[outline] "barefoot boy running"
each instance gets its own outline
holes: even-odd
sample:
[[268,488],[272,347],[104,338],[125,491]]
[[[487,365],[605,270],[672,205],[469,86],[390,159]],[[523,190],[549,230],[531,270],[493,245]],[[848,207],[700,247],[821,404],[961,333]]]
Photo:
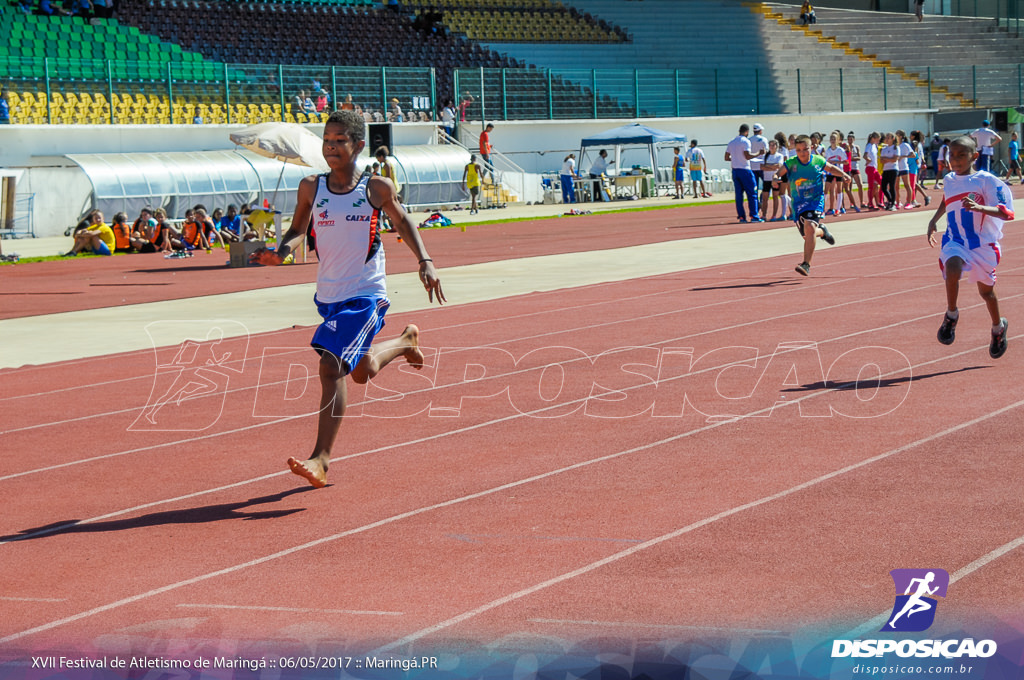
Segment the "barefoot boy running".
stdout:
[[316,235],[316,250],[319,260],[315,302],[324,321],[315,331],[310,345],[320,354],[319,372],[322,389],[316,443],[309,460],[288,459],[290,470],[318,488],[325,486],[331,450],[339,430],[346,403],[345,375],[350,374],[357,383],[366,383],[395,358],[402,357],[415,368],[422,368],[423,356],[418,346],[418,327],[407,326],[400,337],[370,345],[376,334],[382,329],[389,302],[386,296],[384,253],[379,234],[381,212],[385,213],[419,261],[419,276],[431,301],[445,302],[438,275],[416,229],[399,202],[394,184],[387,178],[357,173],[356,161],[365,144],[364,119],[350,110],[333,111],[324,127],[322,152],[331,170],[328,174],[307,177],[300,182],[293,221],[276,252],[263,249],[253,254],[253,261],[267,265],[280,265],[312,224]]
[[978,156],[977,144],[972,137],[962,136],[949,143],[949,164],[952,170],[943,180],[944,199],[928,224],[927,237],[930,246],[934,247],[938,221],[944,212],[947,218],[947,226],[941,241],[940,265],[945,279],[947,310],[937,335],[939,342],[948,345],[953,343],[959,315],[957,305],[960,277],[966,271],[970,280],[975,281],[992,319],[992,336],[989,351],[991,358],[1000,358],[1006,352],[1007,320],[1000,316],[998,300],[994,288],[996,277],[995,269],[1000,259],[1000,241],[1003,221],[1014,219],[1012,196],[1004,183],[990,172],[974,170],[974,163]]
[[804,239],[803,261],[794,268],[796,272],[805,276],[809,275],[811,260],[816,246],[816,238],[820,238],[830,245],[834,245],[835,240],[822,221],[825,196],[825,176],[829,174],[840,178],[845,182],[851,181],[849,175],[840,168],[828,162],[821,156],[811,154],[811,139],[805,135],[800,135],[795,140],[795,155],[784,162],[777,174],[777,179],[789,183],[793,201],[794,218],[801,235]]

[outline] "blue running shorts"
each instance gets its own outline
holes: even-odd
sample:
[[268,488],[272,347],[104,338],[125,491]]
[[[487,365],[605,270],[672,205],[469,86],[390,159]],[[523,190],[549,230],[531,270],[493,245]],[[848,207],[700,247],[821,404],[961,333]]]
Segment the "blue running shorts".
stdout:
[[316,330],[310,344],[321,356],[325,351],[337,357],[343,362],[345,373],[349,374],[368,351],[374,338],[385,326],[384,317],[390,303],[385,297],[357,297],[334,303],[321,303],[314,297],[317,308],[324,321]]

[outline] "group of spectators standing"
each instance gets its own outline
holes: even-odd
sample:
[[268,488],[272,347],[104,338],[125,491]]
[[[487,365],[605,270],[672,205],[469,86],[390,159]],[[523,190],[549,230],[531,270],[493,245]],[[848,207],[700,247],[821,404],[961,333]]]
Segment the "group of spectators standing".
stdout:
[[[949,139],[942,139],[936,132],[929,142],[921,131],[870,132],[863,149],[858,145],[855,133],[835,130],[827,135],[816,131],[810,134],[812,155],[818,155],[847,174],[849,181],[832,174],[825,179],[828,204],[826,215],[843,214],[847,211],[916,209],[931,202],[926,192],[925,179],[930,170],[934,189],[949,170]],[[779,221],[790,216],[789,183],[776,179],[775,175],[787,158],[794,154],[796,135],[777,132],[772,139],[765,138],[763,125],[754,124],[752,137],[750,125],[742,124],[738,135],[727,146],[724,158],[731,165],[738,221]],[[982,127],[969,134],[978,142],[979,153],[978,170],[990,170],[995,148],[1002,138],[989,127],[991,121],[985,120]],[[1007,179],[1012,172],[1023,180],[1017,134],[1013,132],[1009,151],[1010,161]],[[862,175],[866,180],[867,200]],[[677,195],[680,190],[677,176]]]
[[127,213],[116,212],[110,225],[105,224],[103,212],[97,209],[90,211],[73,231],[74,245],[64,256],[72,256],[83,252],[107,256],[117,253],[185,252],[200,249],[211,250],[214,243],[226,248],[229,243],[258,238],[256,228],[267,224],[263,214],[273,214],[260,209],[254,210],[243,204],[241,213],[235,205],[228,205],[226,211],[219,208],[208,214],[205,206],[199,204],[187,210],[179,229],[169,221],[164,209],[145,207],[133,223],[129,223]]

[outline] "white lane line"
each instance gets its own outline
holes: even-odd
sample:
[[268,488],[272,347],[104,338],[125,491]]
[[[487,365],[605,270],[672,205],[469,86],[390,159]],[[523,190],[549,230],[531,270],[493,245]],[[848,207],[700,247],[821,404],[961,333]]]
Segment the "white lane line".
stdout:
[[[762,293],[738,300],[723,301],[659,312],[653,314],[610,321],[564,329],[558,329],[538,334],[507,338],[467,348],[466,352],[477,347],[492,347],[508,343],[525,341],[555,335],[570,334],[593,330],[598,328],[630,323],[678,314],[692,313],[719,306],[748,302],[764,297],[784,294],[789,291],[779,290],[766,293]],[[145,409],[149,404],[110,411],[100,412],[59,420],[18,427],[0,431],[0,436],[23,431],[63,425],[71,423],[131,413]],[[200,398],[222,397],[231,394],[252,391],[260,387],[266,387],[288,383],[283,380],[231,389],[206,395]],[[292,354],[310,354],[309,346],[305,346],[275,355],[275,359]],[[822,282],[814,287],[820,287],[848,283],[857,279],[844,279]],[[228,362],[223,365],[228,366],[246,361],[254,362],[260,360],[256,357]],[[509,319],[502,318],[486,321],[486,323],[499,323]],[[555,311],[561,313],[572,308],[563,308]],[[145,378],[152,380],[153,374],[146,374]],[[431,333],[444,329],[431,328]],[[667,295],[667,291],[661,291],[657,295]]]
[[783,635],[786,631],[763,629],[753,629],[718,627],[700,626],[690,626],[674,624],[665,624],[590,620],[573,620],[538,618],[530,618],[528,622],[535,623],[619,628],[640,629],[671,630],[678,630],[698,632],[702,633],[707,632],[748,635]]
[[[739,418],[719,421],[662,439],[504,484],[460,497],[418,508],[251,560],[131,596],[0,638],[0,644],[11,642],[142,601],[159,595],[262,564],[312,548],[437,510],[443,509],[496,494],[522,486],[661,446],[736,422]],[[498,607],[641,551],[653,546],[743,511],[806,489],[872,463],[979,423],[1023,405],[1023,400],[990,413],[879,455],[755,501],[738,506],[664,535],[637,545],[568,573],[493,601],[475,609],[416,632],[377,650],[383,652],[455,625]],[[797,403],[836,391],[840,386],[794,399],[790,403]],[[746,415],[753,416],[773,410],[773,405]],[[923,363],[934,363],[950,357]]]
[[4,596],[0,596],[0,600],[4,601],[27,602],[50,602],[54,603],[66,601],[66,598],[46,598],[24,597]]
[[[30,539],[60,531],[74,525],[96,522],[128,514],[159,505],[172,503],[280,476],[292,474],[288,471],[281,471],[224,486],[203,490],[172,498],[155,501],[91,518],[50,527],[0,541],[1,544]],[[461,428],[450,430],[437,434],[333,458],[334,463],[392,450],[399,448],[462,434],[487,427],[538,414],[551,409],[563,408],[566,404],[562,403],[524,413],[519,413]],[[864,334],[872,333],[928,318],[934,315],[926,315],[877,328],[861,330],[850,334],[820,341],[819,344],[839,341]],[[985,347],[971,347],[965,350],[920,363],[911,368],[920,368],[966,355]],[[712,366],[699,371],[668,379],[664,382],[691,377],[695,375],[720,370],[724,366]],[[641,385],[636,387],[618,388],[619,393],[645,387]],[[1023,335],[1011,336],[1011,340],[1024,339]],[[574,401],[569,404],[587,401],[588,397]],[[271,425],[282,421],[274,421],[262,425]],[[783,350],[783,354],[796,350]],[[294,416],[286,420],[305,416]],[[169,446],[177,442],[160,445]],[[111,456],[124,454],[118,453]]]
[[292,613],[333,614],[369,616],[404,616],[405,612],[362,610],[305,608],[270,606],[238,605],[193,603],[182,603],[175,606],[185,608],[234,610]]
[[[547,310],[487,319],[431,328],[431,333],[468,326],[504,322],[534,316],[556,313],[561,314],[565,311],[635,300],[655,296],[665,295],[667,291],[661,291],[623,298],[617,298],[552,310]],[[102,418],[143,409],[145,405],[108,412],[98,413],[60,421],[55,421],[1,431],[0,435],[94,418]],[[693,312],[712,307],[752,301],[757,299],[797,291],[780,290],[759,294],[737,300],[729,300],[678,309],[677,313]],[[546,333],[541,335],[525,336],[497,341],[480,346],[493,346],[508,342],[515,342],[560,333],[572,333],[597,327],[587,326]],[[76,389],[82,389],[96,385],[105,385],[125,381],[152,379],[152,373],[146,375],[87,385],[69,387],[37,394],[43,395]],[[876,259],[882,257],[891,258],[892,252],[884,255],[876,255],[854,258],[824,266],[837,266],[863,260]],[[826,281],[814,284],[814,288],[844,283],[857,279],[845,279],[841,281]],[[889,273],[903,272],[923,268],[929,265],[914,265],[893,270]],[[654,280],[677,275],[678,273],[652,275],[638,280]],[[245,387],[226,391],[216,395],[248,391],[256,387]],[[275,330],[260,335],[269,335],[289,333],[296,329]],[[541,295],[564,295],[564,290],[537,293]],[[0,401],[7,399],[13,399],[37,395],[23,395],[11,397],[1,397]],[[628,282],[616,281],[596,285],[609,286]],[[226,362],[226,366],[242,363],[248,359]],[[295,350],[296,354],[308,352],[308,346]],[[733,278],[721,283],[728,284],[742,279]],[[648,317],[639,317],[621,322],[627,323]],[[266,386],[281,384],[287,381],[277,381]],[[802,284],[801,288],[806,289],[808,286]],[[287,352],[277,356],[287,356]],[[469,306],[483,303],[470,303]],[[670,314],[673,312],[664,312],[660,314]]]
[[[302,414],[208,434],[80,459],[6,475],[0,476],[0,482],[28,475],[48,472],[67,467],[116,457],[205,440],[273,425],[308,416]],[[646,345],[650,347],[689,340],[694,338],[780,320],[883,299],[934,287],[930,285],[911,289],[907,289],[870,298],[863,298],[828,306],[805,309],[772,317],[712,329],[678,337],[670,338]],[[486,376],[479,380],[443,386],[444,389],[472,382],[476,384],[493,379],[506,378],[546,368],[542,366],[491,376]],[[438,389],[432,386],[406,393],[409,396]],[[907,321],[912,322],[932,317],[935,314],[928,314]],[[877,327],[875,331],[890,328],[906,322]],[[1019,294],[1014,296],[1005,296],[1002,300],[1009,300],[1024,294]],[[862,334],[861,331],[835,340]],[[584,360],[581,358],[562,363],[566,364]],[[361,402],[349,406],[351,408],[370,402]],[[961,309],[969,309],[982,303],[969,306],[965,305]],[[541,337],[557,333],[540,334],[532,337]],[[848,280],[841,280],[826,285],[839,284]],[[593,324],[594,328],[606,324]],[[504,422],[505,418],[493,422]]]
[[374,654],[387,652],[411,643],[546,589],[563,583],[656,546],[737,514],[786,497],[832,480],[851,472],[979,424],[990,419],[1024,406],[1024,399],[979,417],[944,430],[789,488],[782,491],[732,508],[649,540],[568,572],[507,595],[433,625],[421,629],[374,650]]
[[[951,585],[987,565],[1006,554],[1024,545],[1024,535],[1023,535],[997,548],[973,561],[950,575],[949,584]],[[882,626],[887,623],[891,611],[886,610],[855,629],[837,637],[843,639],[854,639],[871,632],[879,632]]]

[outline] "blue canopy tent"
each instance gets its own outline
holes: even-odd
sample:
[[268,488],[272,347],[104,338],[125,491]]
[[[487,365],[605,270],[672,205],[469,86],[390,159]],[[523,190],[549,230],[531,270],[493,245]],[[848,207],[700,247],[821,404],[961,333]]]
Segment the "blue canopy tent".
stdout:
[[651,167],[657,178],[657,146],[670,144],[682,146],[688,141],[686,135],[656,129],[637,123],[633,123],[608,130],[581,140],[581,146],[579,168],[583,172],[583,159],[587,148],[595,146],[602,147],[615,146],[615,168],[621,168],[621,150],[623,146],[648,146]]

